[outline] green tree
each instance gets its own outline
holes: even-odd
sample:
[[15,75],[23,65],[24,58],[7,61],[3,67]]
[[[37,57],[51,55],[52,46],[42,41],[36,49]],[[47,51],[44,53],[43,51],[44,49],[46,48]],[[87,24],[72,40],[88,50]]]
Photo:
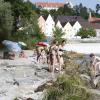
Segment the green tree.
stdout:
[[86,19],[87,19],[89,14],[88,15],[88,11],[87,7],[83,6],[81,2],[79,5],[74,6],[74,8],[73,8],[75,12],[75,14],[80,16]]
[[12,14],[11,7],[10,3],[6,2],[5,2],[2,0],[0,0],[0,41],[1,41],[8,38],[11,34],[11,33],[13,26],[13,18]]
[[96,6],[96,12],[97,14],[100,9],[100,5],[98,3]]
[[60,43],[63,39],[62,37],[65,33],[62,31],[63,30],[58,27],[55,27],[53,31],[53,39],[58,41]]
[[95,37],[96,36],[96,32],[95,29],[91,28],[87,28],[89,29],[87,30],[89,35],[89,37]]
[[15,34],[12,35],[12,40],[15,41],[15,40],[18,41],[22,41],[26,43],[29,49],[33,48],[37,42],[39,42],[45,40],[45,37],[43,33],[42,34],[40,27],[39,29],[38,20],[37,21],[38,17],[36,13],[33,13],[30,18],[31,19],[23,18],[22,17],[22,21],[21,21],[23,25],[23,29],[22,30],[18,30]]
[[81,36],[81,38],[85,38],[94,37],[96,36],[96,32],[93,28],[89,28],[87,29],[81,28],[79,32],[77,32],[77,36]]
[[37,18],[38,20],[38,16],[35,12],[37,11],[33,10],[33,6],[31,2],[28,0],[27,1],[21,0],[5,0],[6,2],[10,2],[12,7],[11,6],[14,18],[14,28],[12,36],[10,38],[11,40],[16,41],[21,41],[25,42],[28,46],[28,48],[33,48],[33,47],[36,43],[37,42],[44,40],[45,38],[44,34],[42,33],[40,27],[39,29]]

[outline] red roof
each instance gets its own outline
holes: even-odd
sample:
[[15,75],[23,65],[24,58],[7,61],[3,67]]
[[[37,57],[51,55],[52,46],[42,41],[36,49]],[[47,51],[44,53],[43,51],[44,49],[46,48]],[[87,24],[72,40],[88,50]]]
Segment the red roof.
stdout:
[[53,7],[57,8],[65,6],[64,5],[64,3],[51,2],[38,2],[37,1],[36,6],[39,6],[43,8],[46,7]]
[[88,21],[92,23],[100,22],[100,18],[94,17],[90,17],[89,16]]

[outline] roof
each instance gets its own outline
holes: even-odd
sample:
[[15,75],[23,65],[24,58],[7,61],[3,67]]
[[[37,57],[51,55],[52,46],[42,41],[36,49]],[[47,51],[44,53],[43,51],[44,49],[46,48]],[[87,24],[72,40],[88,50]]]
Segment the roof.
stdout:
[[57,8],[65,6],[64,5],[64,3],[52,2],[36,2],[36,4],[35,2],[36,6],[44,8],[44,7],[48,7],[52,8],[53,7]]
[[89,17],[88,20],[90,23],[96,23],[100,22],[100,18],[94,17]]
[[[57,21],[59,20],[61,24],[65,23],[69,23],[68,22],[73,26],[74,25],[76,21],[82,22],[86,22],[85,21],[82,17],[78,16],[58,16],[55,21],[55,22],[59,22]],[[63,26],[64,25],[62,25],[62,26]]]
[[80,16],[58,16],[55,21],[56,22],[59,20],[62,26],[66,25],[64,24],[68,22],[73,26],[76,22],[77,21],[80,23],[83,28],[90,28],[91,27],[96,29],[100,29],[100,24],[96,23],[92,23],[88,22],[89,21],[84,19]]
[[61,23],[66,22],[72,22],[81,21],[85,21],[82,17],[78,16],[58,16],[55,21],[58,21],[58,19]]
[[88,21],[86,22],[80,22],[80,23],[83,27],[84,28],[90,28],[91,27],[95,29],[100,29],[100,24],[96,23],[89,23]]

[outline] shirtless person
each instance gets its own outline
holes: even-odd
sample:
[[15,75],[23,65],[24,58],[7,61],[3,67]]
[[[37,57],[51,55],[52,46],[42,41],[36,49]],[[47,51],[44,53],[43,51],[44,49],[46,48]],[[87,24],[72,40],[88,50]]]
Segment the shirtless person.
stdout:
[[96,86],[99,80],[99,77],[97,76],[100,76],[100,57],[96,56],[95,54],[91,53],[90,55],[92,62],[92,68],[94,79],[95,77],[94,82],[95,86]]

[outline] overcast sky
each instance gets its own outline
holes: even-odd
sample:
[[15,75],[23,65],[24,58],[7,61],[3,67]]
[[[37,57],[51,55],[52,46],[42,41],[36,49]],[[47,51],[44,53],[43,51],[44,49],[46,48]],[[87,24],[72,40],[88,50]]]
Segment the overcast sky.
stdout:
[[90,8],[95,9],[96,4],[100,4],[100,0],[29,0],[33,2],[42,1],[47,1],[51,2],[49,1],[53,2],[51,1],[56,2],[62,2],[71,1],[73,5],[80,4],[81,3],[87,7]]

